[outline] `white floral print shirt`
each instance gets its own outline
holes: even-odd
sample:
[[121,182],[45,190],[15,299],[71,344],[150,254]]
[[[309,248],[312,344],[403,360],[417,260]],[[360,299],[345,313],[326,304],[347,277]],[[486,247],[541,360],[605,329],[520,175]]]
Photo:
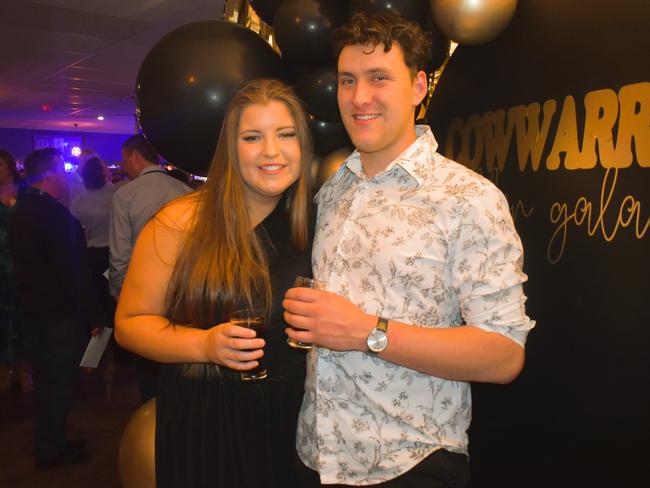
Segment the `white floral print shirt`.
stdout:
[[[326,281],[330,290],[347,298],[366,312],[422,327],[455,327],[469,324],[504,335],[523,346],[528,332],[535,324],[525,314],[522,284],[527,278],[522,271],[523,252],[504,195],[490,182],[474,172],[436,153],[437,144],[428,126],[416,126],[418,139],[381,173],[368,179],[362,169],[359,153],[355,151],[317,194],[318,218],[312,261],[315,278]],[[319,472],[323,484],[372,485],[395,478],[439,448],[467,454],[471,406],[470,385],[465,382],[442,379],[402,367],[365,352],[338,352],[316,347],[309,353],[305,395],[298,424],[297,447],[303,463]]]

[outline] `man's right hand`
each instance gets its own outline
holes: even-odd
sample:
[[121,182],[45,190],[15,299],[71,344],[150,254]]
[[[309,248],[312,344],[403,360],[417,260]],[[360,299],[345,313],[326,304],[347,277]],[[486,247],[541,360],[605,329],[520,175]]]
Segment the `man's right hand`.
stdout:
[[343,297],[330,292],[306,288],[293,288],[288,290],[283,301],[285,320],[292,328],[285,329],[289,337],[298,341],[314,344],[334,350],[341,351],[367,351],[366,338],[375,325],[377,318],[364,312],[358,307]]

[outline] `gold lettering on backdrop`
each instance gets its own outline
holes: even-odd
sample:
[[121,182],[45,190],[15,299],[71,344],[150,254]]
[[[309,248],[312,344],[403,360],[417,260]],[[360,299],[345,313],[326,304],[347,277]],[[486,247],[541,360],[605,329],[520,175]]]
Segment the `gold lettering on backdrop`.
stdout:
[[[505,110],[498,110],[494,112],[486,112],[483,116],[482,120],[484,132],[486,160],[486,168],[488,172],[492,172],[496,169],[497,171],[503,171],[508,151],[513,128],[512,123],[509,123],[505,133],[504,132]],[[495,167],[495,159],[496,161],[496,168]]]
[[[546,169],[557,170],[562,165],[569,170],[594,168],[598,162],[605,168],[625,168],[631,165],[636,153],[636,160],[641,167],[650,167],[650,81],[622,86],[617,95],[610,89],[595,90],[586,94],[584,99],[585,121],[582,134],[578,134],[578,124],[575,98],[569,94],[564,99],[551,149],[545,160]],[[485,167],[490,171],[496,166],[500,171],[504,168],[513,133],[516,132],[517,160],[520,171],[524,171],[530,158],[532,171],[538,171],[558,102],[551,99],[543,103],[540,123],[540,104],[536,102],[484,113],[481,117],[476,114],[470,116],[467,121],[459,117],[453,119],[447,132],[446,147],[446,156],[477,170],[485,160]]]
[[[553,171],[563,166],[568,170],[593,170],[598,164],[606,170],[602,183],[600,201],[597,207],[584,196],[579,197],[572,206],[566,202],[554,202],[550,209],[550,221],[555,227],[547,248],[547,258],[550,263],[557,263],[563,256],[570,226],[584,227],[589,238],[599,234],[607,242],[612,242],[621,228],[633,226],[636,239],[645,238],[650,224],[650,218],[642,215],[641,201],[628,194],[622,199],[615,217],[609,209],[618,179],[618,170],[630,167],[635,160],[640,167],[650,168],[650,82],[639,82],[621,87],[617,94],[613,89],[602,89],[589,92],[584,97],[584,126],[580,134],[576,100],[570,94],[564,98],[548,154],[542,159],[557,108],[557,101],[550,99],[541,106],[538,102],[485,112],[482,116],[470,115],[467,121],[459,117],[453,119],[447,134],[446,155],[479,172],[486,170],[496,184],[499,172],[504,170],[512,139],[515,133],[517,164],[521,172],[526,171],[529,160],[531,169],[536,172],[543,160],[547,169]],[[509,207],[514,221],[518,216],[529,217],[535,208],[527,208],[523,201],[519,200]]]
[[519,215],[525,218],[527,218],[531,216],[534,210],[534,207],[527,208],[522,200],[517,200],[514,204],[510,206],[510,211],[513,218],[513,221],[517,221]]
[[547,259],[549,263],[554,264],[558,262],[564,254],[569,226],[572,222],[577,228],[585,224],[588,236],[592,237],[599,232],[606,242],[611,242],[616,236],[620,228],[626,228],[634,222],[634,230],[636,239],[642,239],[647,232],[650,225],[650,217],[641,217],[641,202],[631,195],[626,195],[620,203],[613,225],[606,222],[608,208],[615,190],[618,178],[618,168],[608,168],[605,173],[601,188],[599,205],[594,216],[594,209],[592,203],[585,197],[579,197],[571,210],[566,202],[553,202],[550,211],[550,221],[554,224],[558,224],[550,239],[547,248]]
[[[619,113],[619,102],[616,93],[609,89],[588,92],[584,99],[585,109],[585,124],[582,155],[583,156],[581,169],[590,169],[595,167],[597,162],[596,145],[597,143],[601,159],[613,160],[615,154],[614,149],[613,132]],[[573,169],[579,169],[576,165]]]
[[516,127],[517,154],[519,167],[520,171],[524,171],[530,155],[531,166],[534,171],[538,169],[542,154],[546,141],[553,116],[556,110],[556,104],[555,100],[548,100],[544,103],[543,110],[543,119],[541,131],[539,125],[540,104],[534,103],[527,106],[524,113],[523,106],[513,107],[508,110],[508,119],[513,120]]
[[612,155],[606,158],[601,154],[601,162],[605,168],[611,167],[622,168],[629,167],[632,163],[633,158],[632,147],[633,140],[638,163],[642,167],[650,167],[650,82],[645,82],[624,86],[619,92],[620,113],[619,120],[619,127],[616,144],[616,149]]
[[546,161],[546,167],[550,170],[557,170],[563,161],[566,169],[575,169],[582,166],[582,155],[579,149],[576,108],[574,98],[570,95],[565,98],[557,129],[555,138],[551,149]]

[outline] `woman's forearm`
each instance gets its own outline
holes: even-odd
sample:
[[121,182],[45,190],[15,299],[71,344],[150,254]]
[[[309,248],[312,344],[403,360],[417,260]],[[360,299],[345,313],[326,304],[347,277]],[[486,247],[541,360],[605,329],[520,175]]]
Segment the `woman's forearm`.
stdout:
[[124,348],[144,357],[163,363],[188,362],[209,362],[206,352],[206,330],[176,325],[172,326],[166,318],[158,315],[137,315],[130,317],[120,317],[119,308],[116,318],[115,336],[118,343]]

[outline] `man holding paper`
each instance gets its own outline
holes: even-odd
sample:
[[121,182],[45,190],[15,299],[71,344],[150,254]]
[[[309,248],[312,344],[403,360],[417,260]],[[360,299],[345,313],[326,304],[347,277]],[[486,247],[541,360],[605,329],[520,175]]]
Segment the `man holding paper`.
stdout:
[[[20,318],[32,355],[36,407],[35,468],[50,469],[86,461],[90,455],[81,439],[66,439],[66,422],[76,390],[79,373],[79,362],[91,328],[101,324],[101,315],[94,298],[88,265],[84,233],[80,223],[66,208],[69,195],[61,154],[55,149],[47,148],[34,151],[25,158],[24,167],[29,188],[20,194],[9,227],[9,234],[21,307]],[[90,331],[95,334],[99,332],[97,328]]]

